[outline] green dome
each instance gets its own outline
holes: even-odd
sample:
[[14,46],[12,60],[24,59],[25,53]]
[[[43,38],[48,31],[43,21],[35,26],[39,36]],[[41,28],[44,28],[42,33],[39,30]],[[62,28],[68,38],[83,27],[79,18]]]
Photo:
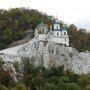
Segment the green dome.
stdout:
[[45,27],[45,25],[43,21],[39,24],[41,27]]

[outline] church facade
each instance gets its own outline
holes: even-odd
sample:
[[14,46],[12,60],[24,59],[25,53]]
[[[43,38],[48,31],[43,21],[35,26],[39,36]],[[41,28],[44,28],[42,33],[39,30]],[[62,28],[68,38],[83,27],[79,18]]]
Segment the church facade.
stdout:
[[47,41],[51,40],[56,43],[59,44],[67,46],[69,46],[69,38],[66,27],[64,24],[61,28],[60,26],[60,22],[57,20],[56,19],[53,25],[54,26],[50,26],[50,30],[48,30],[47,25],[44,24],[44,22],[42,22],[36,27],[35,32],[35,38],[36,38],[40,41]]

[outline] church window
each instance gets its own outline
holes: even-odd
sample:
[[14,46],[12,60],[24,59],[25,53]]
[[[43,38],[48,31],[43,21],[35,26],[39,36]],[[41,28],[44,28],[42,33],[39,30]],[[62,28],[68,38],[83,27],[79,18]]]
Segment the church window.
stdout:
[[46,28],[42,28],[43,32],[45,29]]
[[66,35],[66,32],[64,32],[64,35]]
[[57,33],[57,37],[59,34],[60,33]]
[[66,42],[66,39],[65,40]]
[[58,25],[57,28],[58,30]]
[[61,54],[63,58],[65,55],[65,54]]
[[54,50],[50,51],[53,53],[54,53]]
[[42,28],[42,34],[46,31],[44,30],[46,29]]

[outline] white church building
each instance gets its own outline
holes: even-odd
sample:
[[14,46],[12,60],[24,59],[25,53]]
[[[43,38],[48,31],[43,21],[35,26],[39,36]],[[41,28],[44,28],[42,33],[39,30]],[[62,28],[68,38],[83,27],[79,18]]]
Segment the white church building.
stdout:
[[36,27],[35,32],[35,38],[36,38],[40,41],[47,41],[51,40],[58,44],[65,45],[65,46],[69,46],[69,37],[67,32],[66,27],[64,24],[63,27],[60,27],[60,22],[57,20],[56,19],[53,25],[54,26],[50,26],[50,30],[48,30],[47,25],[44,24],[44,22],[42,22]]

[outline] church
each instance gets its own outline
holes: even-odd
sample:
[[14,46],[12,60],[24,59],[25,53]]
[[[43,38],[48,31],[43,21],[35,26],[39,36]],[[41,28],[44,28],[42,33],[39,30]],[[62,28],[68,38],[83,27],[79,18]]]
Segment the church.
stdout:
[[40,41],[50,41],[50,40],[58,44],[62,45],[69,46],[69,37],[67,32],[66,25],[62,25],[64,26],[60,27],[60,22],[57,20],[56,19],[54,23],[51,27],[50,25],[50,29],[49,31],[47,25],[44,24],[44,22],[42,22],[36,27],[35,32],[35,38],[39,39],[37,40]]

